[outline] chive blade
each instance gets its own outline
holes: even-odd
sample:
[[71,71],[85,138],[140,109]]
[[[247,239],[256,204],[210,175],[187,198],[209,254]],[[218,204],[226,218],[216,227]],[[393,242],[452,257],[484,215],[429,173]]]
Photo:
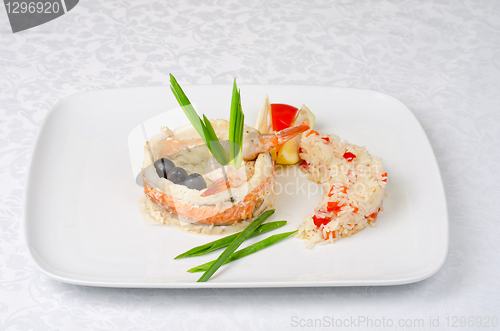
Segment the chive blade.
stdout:
[[204,120],[201,119],[173,75],[170,74],[171,89],[176,99],[193,126],[205,143],[212,154],[220,164],[226,166],[229,162],[229,158],[228,154],[220,143],[212,126],[209,120],[203,115]]
[[[230,119],[230,127],[234,127],[236,123],[236,111],[235,113],[234,108],[236,89],[236,79],[235,77],[233,84],[232,100],[231,104]],[[235,141],[234,136],[234,131],[232,130],[230,130],[229,135],[229,140],[230,142],[234,142]]]
[[208,138],[211,152],[216,159],[220,164],[224,166],[229,163],[228,156],[224,148],[218,139],[212,125],[208,119],[204,114],[203,118],[206,130],[208,134]]
[[238,149],[237,152],[236,160],[237,160],[236,164],[236,168],[239,168],[242,162],[242,146],[243,142],[244,122],[244,114],[241,110],[241,101],[239,105],[240,110],[239,115],[240,113],[239,120],[239,124],[237,124],[237,125],[239,132],[239,136],[236,145]]
[[243,114],[241,104],[241,96],[240,91],[237,87],[236,78],[233,83],[233,88],[231,104],[230,121],[230,129],[229,136],[230,148],[229,148],[231,164],[235,165],[238,169],[241,165],[241,154],[243,131],[244,126],[243,123]]
[[234,79],[233,86],[231,105],[230,116],[230,130],[229,134],[230,150],[231,153],[230,158],[233,165],[235,164],[235,155],[236,148],[235,144],[236,140],[236,130],[234,129],[238,120],[238,113],[237,109],[238,95],[237,87],[236,83],[236,79]]
[[[207,254],[219,249],[226,247],[242,232],[238,232],[233,234],[200,246],[195,247],[175,257],[174,259],[179,259],[189,257],[199,256]],[[256,229],[248,238],[252,238],[260,235],[274,230],[286,225],[287,221],[276,221],[263,224]]]
[[189,100],[180,86],[173,75],[170,73],[171,90],[184,112],[195,129],[204,141],[206,144],[207,142],[204,132],[203,124],[199,116]]
[[241,102],[240,91],[237,87],[236,82],[234,78],[231,106],[229,133],[229,147],[228,154],[220,143],[211,124],[204,114],[203,116],[204,120],[201,119],[178,83],[174,76],[170,74],[171,89],[176,99],[191,123],[218,162],[223,165],[234,164],[238,169],[241,165],[242,159],[242,146],[244,123],[244,116],[242,111]]
[[[288,237],[297,232],[297,230],[294,231],[278,234],[273,235],[269,237],[240,250],[233,253],[224,263],[225,264],[229,263],[233,261],[237,260],[261,250],[266,248]],[[215,260],[192,268],[187,271],[192,273],[205,271],[209,269],[215,262]]]
[[256,219],[235,238],[227,247],[219,257],[214,263],[200,278],[197,282],[205,282],[210,279],[210,278],[230,256],[241,244],[245,240],[268,218],[274,213],[274,209],[272,209],[267,211],[262,214]]

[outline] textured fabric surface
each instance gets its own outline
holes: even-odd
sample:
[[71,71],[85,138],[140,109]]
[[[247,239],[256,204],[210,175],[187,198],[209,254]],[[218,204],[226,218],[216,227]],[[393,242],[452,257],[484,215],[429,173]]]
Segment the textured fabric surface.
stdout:
[[[423,319],[427,328],[431,317],[439,317],[441,327],[446,327],[446,317],[500,317],[500,234],[498,185],[500,181],[500,6],[498,1],[293,1],[176,1],[86,0],[80,2],[71,12],[51,22],[23,32],[11,34],[5,10],[0,9],[0,330],[138,330],[147,329],[196,330],[274,330],[295,329],[298,322],[330,316],[341,319],[362,316],[373,319]],[[41,274],[29,257],[24,242],[22,220],[24,185],[30,155],[43,118],[58,100],[78,92],[109,88],[156,85],[168,85],[168,72],[175,72],[177,79],[185,84],[230,84],[235,76],[240,84],[299,84],[356,87],[382,91],[400,99],[413,111],[428,135],[437,158],[446,190],[450,225],[450,246],[446,263],[433,277],[415,284],[387,287],[171,290],[94,288],[60,283]]]

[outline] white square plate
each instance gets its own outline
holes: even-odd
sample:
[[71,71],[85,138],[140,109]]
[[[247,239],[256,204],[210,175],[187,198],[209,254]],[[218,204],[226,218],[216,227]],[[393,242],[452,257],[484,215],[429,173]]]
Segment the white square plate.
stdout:
[[[224,266],[207,283],[196,283],[201,274],[186,273],[187,269],[216,258],[220,252],[201,257],[173,260],[176,255],[193,247],[219,238],[188,233],[166,226],[155,226],[144,222],[139,206],[142,190],[135,182],[130,160],[128,138],[133,129],[148,119],[179,107],[168,86],[107,90],[81,93],[62,100],[48,114],[42,127],[33,154],[27,184],[24,220],[28,248],[33,259],[43,272],[60,281],[84,285],[118,287],[190,288],[211,287],[278,287],[392,285],[419,281],[433,275],[444,264],[448,247],[448,223],[445,197],[438,167],[430,144],[418,121],[407,107],[395,98],[379,92],[358,89],[310,86],[242,86],[241,91],[246,124],[253,125],[260,105],[267,93],[272,103],[284,103],[296,106],[306,104],[316,115],[316,130],[336,134],[352,143],[365,146],[371,154],[382,158],[388,175],[384,211],[380,213],[376,226],[330,245],[317,245],[312,249],[305,249],[300,239],[290,238],[267,249]],[[317,186],[290,168],[288,175],[277,173],[278,185],[294,189],[278,195],[275,204],[276,212],[270,220],[286,219],[289,224],[273,233],[290,231],[296,228],[306,214],[311,213],[322,196]],[[232,87],[228,86],[184,86],[184,90],[199,112],[210,118],[228,118]],[[251,244],[267,236],[250,239]]]

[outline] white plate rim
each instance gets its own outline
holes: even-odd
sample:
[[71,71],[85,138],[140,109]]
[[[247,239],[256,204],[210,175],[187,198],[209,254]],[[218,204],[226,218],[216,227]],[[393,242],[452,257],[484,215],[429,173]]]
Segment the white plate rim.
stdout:
[[[99,287],[128,288],[252,288],[283,287],[338,287],[361,286],[386,286],[410,284],[422,281],[436,274],[443,266],[447,258],[449,247],[449,217],[446,196],[440,168],[430,141],[420,122],[412,111],[400,100],[389,94],[375,90],[359,88],[318,85],[272,84],[261,85],[257,84],[242,84],[239,88],[254,87],[290,87],[325,88],[355,90],[383,95],[401,104],[412,118],[425,138],[421,143],[425,143],[432,152],[433,164],[436,168],[439,181],[439,195],[443,204],[444,219],[446,230],[444,234],[445,249],[441,254],[438,262],[417,276],[394,279],[371,281],[362,280],[338,281],[301,281],[257,282],[253,283],[245,282],[232,282],[228,283],[218,282],[210,282],[201,283],[195,282],[175,283],[153,282],[135,283],[116,281],[81,280],[77,278],[68,277],[52,272],[43,266],[34,255],[30,247],[28,221],[27,217],[30,199],[29,188],[32,184],[32,175],[34,163],[34,156],[40,144],[40,138],[46,129],[47,123],[54,110],[61,104],[79,96],[91,93],[105,93],[109,91],[119,91],[158,88],[165,88],[162,85],[137,87],[115,88],[80,92],[66,97],[55,103],[45,116],[38,132],[35,144],[29,155],[29,164],[24,187],[24,201],[22,223],[22,234],[30,257],[40,271],[49,277],[61,282],[76,285]],[[188,88],[192,86],[203,86],[226,87],[229,85],[217,84],[199,84],[195,85],[183,84]]]

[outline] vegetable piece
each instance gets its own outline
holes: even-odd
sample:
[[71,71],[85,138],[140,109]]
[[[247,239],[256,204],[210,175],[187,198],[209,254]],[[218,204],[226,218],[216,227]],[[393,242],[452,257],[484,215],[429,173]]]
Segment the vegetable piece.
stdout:
[[219,268],[241,244],[245,240],[267,219],[276,211],[272,209],[265,212],[252,222],[249,226],[239,233],[237,237],[233,240],[220,256],[214,262],[205,272],[200,278],[197,282],[204,282],[210,279],[210,278]]
[[199,116],[173,75],[170,74],[171,89],[178,102],[193,126],[204,141],[212,154],[221,165],[233,164],[237,168],[241,167],[242,155],[242,148],[244,125],[244,115],[242,111],[241,104],[240,92],[237,88],[236,79],[234,80],[231,107],[229,134],[229,156],[219,141],[213,128],[209,120],[203,114],[203,121]]
[[154,163],[155,168],[157,173],[160,178],[167,178],[167,172],[171,169],[175,167],[175,163],[170,160],[166,158],[157,159]]
[[336,234],[335,231],[329,231],[327,232],[326,233],[326,237],[327,238],[323,237],[323,233],[322,236],[324,240],[329,240],[331,235],[332,239],[336,238]]
[[220,143],[211,124],[208,119],[204,116],[204,120],[203,122],[173,75],[170,74],[171,89],[179,104],[195,129],[203,140],[214,157],[221,165],[227,165],[229,162],[229,158],[223,147]]
[[[273,235],[269,237],[251,245],[245,248],[235,252],[223,263],[225,264],[234,261],[261,250],[274,244],[284,239],[297,232],[297,230],[288,232]],[[192,268],[187,271],[193,273],[208,270],[215,262],[215,260]]]
[[356,156],[356,155],[352,153],[347,151],[348,152],[345,152],[343,156],[347,161],[347,162],[351,162]]
[[283,104],[271,104],[272,122],[274,131],[280,131],[286,128],[291,127],[294,119],[298,111],[298,108],[289,105]]
[[327,211],[330,212],[334,212],[338,217],[338,215],[340,212],[343,205],[339,204],[340,203],[335,201],[331,201],[327,203]]
[[174,76],[170,74],[171,89],[178,102],[193,126],[204,141],[206,142],[204,130],[204,126],[200,118],[189,100],[176,80]]
[[[239,232],[209,243],[204,245],[195,247],[181,254],[174,258],[175,259],[198,256],[204,255],[214,251],[228,246],[241,232]],[[248,238],[256,237],[257,236],[279,228],[283,226],[288,222],[284,221],[276,221],[263,224],[256,229]]]
[[181,184],[185,180],[187,176],[187,172],[182,168],[178,167],[174,167],[167,172],[167,179],[174,183],[175,184]]
[[315,225],[319,228],[322,225],[326,225],[332,220],[328,218],[321,218],[314,215],[313,217],[313,221]]
[[231,164],[238,168],[241,166],[242,156],[242,148],[244,125],[244,115],[242,111],[240,91],[237,87],[235,78],[233,85],[233,91],[232,96],[230,117],[229,136],[229,155]]
[[207,187],[204,177],[197,173],[193,173],[189,175],[188,175],[182,184],[186,186],[191,189],[201,190],[206,188]]
[[211,123],[207,117],[203,115],[205,126],[205,131],[207,138],[208,146],[212,154],[220,164],[225,165],[229,164],[229,160],[228,155],[223,147],[219,141],[214,129]]

